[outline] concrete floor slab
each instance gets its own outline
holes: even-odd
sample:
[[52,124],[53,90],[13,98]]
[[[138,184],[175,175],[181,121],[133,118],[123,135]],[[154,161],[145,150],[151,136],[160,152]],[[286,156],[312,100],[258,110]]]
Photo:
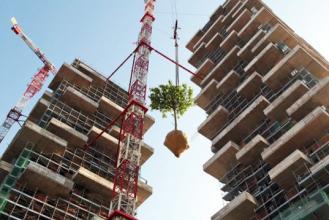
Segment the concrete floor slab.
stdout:
[[252,13],[247,8],[243,10],[239,15],[231,24],[227,29],[228,32],[235,31],[235,32],[239,32],[247,23],[251,18],[252,17]]
[[257,206],[257,201],[252,195],[247,192],[243,192],[214,215],[211,218],[211,220],[235,220],[250,219],[254,214],[254,210]]
[[264,31],[260,30],[259,30],[244,46],[237,54],[238,56],[239,57],[247,62],[250,62],[255,56],[254,52],[253,54],[252,51],[251,49],[255,46],[253,45],[257,44],[259,41],[259,40],[263,38],[265,34]]
[[265,114],[264,116],[263,111],[270,103],[262,96],[260,96],[233,121],[223,130],[216,136],[212,142],[212,145],[219,149],[226,143],[229,141],[233,141],[239,144],[245,136],[246,137],[261,121],[265,119]]
[[98,107],[98,103],[88,97],[75,89],[74,88],[69,86],[65,91],[63,95],[62,95],[60,99],[65,103],[75,109],[80,110],[87,113],[92,114],[96,112]]
[[240,81],[240,77],[236,71],[232,70],[217,84],[217,89],[221,94],[225,95],[231,92],[239,85]]
[[186,48],[192,52],[194,52],[193,47],[194,49],[194,46],[200,39],[203,35],[203,32],[200,30],[198,30],[196,34],[192,37],[188,43],[187,42]]
[[258,53],[266,47],[269,43],[276,42],[281,42],[285,44],[290,48],[294,48],[298,43],[297,39],[291,32],[288,28],[283,26],[282,24],[278,23],[271,30],[252,48],[252,52],[257,54]]
[[82,133],[81,133],[77,131],[73,128],[63,122],[62,122],[57,119],[53,118],[49,121],[48,125],[47,130],[60,137],[68,141],[68,147],[72,148],[83,147],[88,140],[88,137]]
[[315,108],[318,106],[329,106],[329,77],[325,77],[327,78],[322,79],[318,84],[306,93],[292,105],[286,110],[287,114],[296,120],[300,120],[304,117]]
[[250,74],[254,72],[258,72],[259,74],[263,76],[267,74],[269,70],[271,70],[279,60],[280,60],[285,56],[279,50],[273,43],[270,43],[261,51],[260,52],[244,69],[247,74]]
[[205,109],[209,104],[216,96],[218,94],[217,89],[217,87],[216,87],[218,83],[216,80],[211,80],[208,85],[200,91],[200,92],[196,97],[194,100],[194,101],[197,105],[203,109]]
[[124,108],[123,108],[111,100],[104,96],[102,96],[99,101],[99,110],[104,113],[108,115],[112,118],[114,119],[115,118],[121,114],[122,111],[123,113]]
[[312,143],[315,139],[316,140],[320,138],[328,131],[329,127],[329,115],[327,111],[322,107],[318,107],[310,113],[303,119],[296,124],[289,130],[284,134],[269,147],[262,152],[262,156],[263,160],[273,166],[277,164],[281,161],[287,156],[297,149],[301,149]]
[[250,40],[254,34],[258,31],[260,25],[267,24],[274,24],[278,23],[277,19],[276,19],[270,11],[270,10],[265,7],[264,7],[259,10],[258,11],[252,18],[241,30],[238,34],[239,37],[246,42]]
[[194,50],[194,52],[188,61],[191,65],[197,68],[197,66],[198,62],[202,59],[207,52],[208,51],[206,47],[205,48],[206,44],[205,43],[201,43],[201,44],[197,46]]
[[252,74],[241,84],[239,86],[237,89],[237,93],[241,96],[249,100],[253,98],[255,94],[257,94],[259,89],[262,84],[262,77],[259,73],[255,72]]
[[[117,154],[118,144],[118,139],[107,133],[103,133],[102,136],[99,137],[96,142],[96,149],[104,153],[112,158],[115,158]],[[141,165],[142,165],[153,155],[154,151],[154,149],[145,143],[143,142],[141,150]],[[88,137],[88,142],[90,142],[94,140],[97,135],[101,133],[102,130],[98,128],[94,127],[92,127],[89,132]]]
[[289,189],[292,186],[296,184],[296,179],[295,174],[302,174],[307,169],[307,165],[309,166],[312,164],[310,160],[305,154],[298,150],[296,150],[288,156],[282,161],[270,170],[268,174],[272,181],[276,183],[285,189]]
[[17,134],[9,146],[6,150],[3,155],[3,159],[9,162],[15,158],[17,158],[20,153],[26,146],[26,144],[32,140],[35,145],[34,147],[39,151],[42,151],[50,153],[63,154],[68,144],[66,140],[42,128],[36,124],[30,121],[26,121],[24,125],[21,129]]
[[229,112],[222,106],[218,106],[218,108],[210,115],[207,118],[198,128],[198,132],[209,139],[212,140],[219,130],[225,125],[228,120]]
[[197,75],[194,75],[191,79],[194,83],[200,86],[201,84],[201,82],[209,72],[213,69],[214,65],[213,61],[211,61],[208,57],[205,61],[198,69],[195,73]]
[[201,84],[202,87],[206,86],[212,79],[214,79],[220,82],[225,76],[228,72],[232,70],[232,69],[236,64],[238,60],[237,53],[240,49],[238,46],[235,46],[230,52],[226,54],[226,55],[213,69],[202,81]]
[[237,32],[233,30],[234,31],[231,31],[229,35],[221,42],[220,47],[226,51],[231,51],[232,48],[238,44],[239,39],[237,35]]
[[206,43],[205,47],[206,47],[208,51],[212,51],[216,49],[221,43],[224,39],[224,37],[218,33],[217,33],[208,41],[210,42]]
[[[88,189],[89,189],[97,193],[102,196],[102,197],[105,201],[109,201],[112,197],[112,193],[114,185],[113,182],[101,177],[94,173],[82,167],[81,166],[75,175],[74,174],[73,181],[76,183],[80,184]],[[137,206],[143,203],[152,193],[152,187],[151,187],[144,183],[140,182],[138,184],[137,202]]]
[[30,161],[26,169],[23,173],[19,181],[27,185],[32,188],[36,188],[50,196],[61,197],[68,197],[73,188],[73,181],[59,174],[54,172],[47,168],[37,163]]
[[245,165],[253,164],[256,161],[261,159],[261,153],[264,149],[268,147],[269,145],[268,141],[260,135],[257,135],[248,143],[239,150],[236,154],[236,159],[241,163]]
[[238,145],[231,141],[230,141],[220,150],[203,165],[203,169],[205,172],[219,180],[224,177],[228,170],[230,170],[236,163],[237,162],[235,156],[239,149]]
[[286,112],[286,110],[300,98],[308,91],[310,90],[308,88],[302,81],[298,80],[294,83],[287,89],[278,97],[264,110],[264,114],[269,118],[273,120],[282,121],[288,118],[288,116]]
[[288,55],[287,55],[276,65],[264,76],[263,81],[265,83],[270,87],[275,90],[282,86],[282,81],[284,81],[290,73],[296,69],[300,69],[302,67],[306,68],[308,71],[318,78],[321,79],[329,75],[328,73],[328,69],[324,66],[314,57],[304,49],[298,45],[290,51]]
[[66,80],[75,84],[78,84],[79,86],[84,88],[90,86],[93,80],[85,74],[68,64],[66,63],[64,63],[58,71],[55,77],[52,81],[49,86],[50,89],[54,90],[58,87],[61,82],[61,81]]
[[28,120],[32,121],[34,123],[38,123],[44,113],[50,105],[50,102],[47,100],[43,98],[41,98],[36,104],[32,110],[29,115]]
[[81,72],[85,74],[92,79],[92,85],[96,86],[97,87],[101,87],[101,88],[105,86],[107,81],[106,77],[104,75],[97,73],[99,72],[95,70],[91,67],[83,62],[80,61],[78,64],[78,65],[77,69],[81,71]]

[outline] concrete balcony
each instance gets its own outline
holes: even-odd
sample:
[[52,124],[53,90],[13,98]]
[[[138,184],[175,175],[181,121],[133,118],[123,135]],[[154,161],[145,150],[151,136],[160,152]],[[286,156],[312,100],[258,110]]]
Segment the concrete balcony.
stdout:
[[227,32],[236,31],[234,32],[239,32],[247,23],[251,18],[252,17],[252,13],[248,9],[244,9],[240,15],[235,19],[227,29]]
[[329,115],[325,108],[321,107],[317,107],[303,119],[296,124],[289,130],[278,139],[269,147],[264,150],[262,154],[263,160],[273,166],[277,164],[281,161],[287,156],[297,149],[302,149],[307,146],[315,140],[321,138],[328,131],[329,127]]
[[218,212],[210,218],[212,219],[210,220],[228,220],[251,219],[254,215],[254,209],[258,206],[257,201],[252,195],[245,191],[246,192],[243,192]]
[[211,80],[208,85],[201,90],[199,94],[195,97],[195,101],[194,101],[197,105],[203,109],[205,109],[210,103],[218,94],[218,90],[217,86],[218,82],[215,80]]
[[79,132],[65,123],[60,121],[56,118],[52,118],[49,122],[47,126],[47,130],[61,138],[62,138],[68,142],[68,147],[73,148],[82,147],[87,143],[88,139],[88,137],[82,133]]
[[257,43],[252,49],[251,52],[255,54],[257,54],[261,51],[270,43],[271,43],[281,42],[285,44],[290,48],[294,48],[298,43],[298,39],[292,34],[292,30],[291,30],[284,26],[280,23],[278,23],[260,40]]
[[114,119],[120,115],[123,112],[124,108],[120,106],[111,100],[104,96],[102,96],[98,103],[99,107],[99,110],[104,113],[108,115],[112,118]]
[[286,110],[309,90],[307,86],[302,82],[302,81],[298,80],[294,83],[287,89],[278,97],[264,110],[264,114],[269,118],[273,120],[275,120],[282,121],[288,117],[287,113],[286,115]]
[[9,162],[18,157],[21,152],[31,140],[35,143],[34,149],[43,152],[58,154],[63,154],[68,144],[66,140],[44,129],[30,121],[26,121],[24,125],[16,135],[14,139],[4,153],[2,159]]
[[213,50],[217,49],[215,48],[219,46],[224,39],[224,37],[218,33],[214,34],[214,35],[205,46],[209,51]]
[[254,58],[256,54],[254,53],[252,53],[252,48],[265,36],[265,32],[262,30],[258,30],[256,34],[248,41],[247,42],[244,46],[238,53],[237,55],[242,59],[246,61],[247,62],[249,62]]
[[265,119],[265,114],[264,116],[263,111],[270,103],[262,96],[260,96],[234,120],[223,130],[216,136],[212,142],[212,145],[218,149],[220,149],[223,145],[229,141],[233,141],[237,143],[240,143],[244,137],[251,133],[254,127],[256,127],[261,121]]
[[263,76],[267,74],[269,70],[271,70],[284,56],[284,55],[273,43],[269,43],[244,69],[247,74],[250,74],[256,71],[257,72],[261,75]]
[[261,26],[265,24],[268,25],[272,26],[278,23],[278,19],[274,16],[270,10],[265,7],[263,7],[254,15],[253,16],[251,20],[242,28],[238,35],[240,38],[246,42],[250,40],[255,33],[259,30]]
[[43,98],[41,98],[36,104],[29,115],[28,120],[32,121],[34,123],[38,123],[38,122],[44,113],[50,105],[50,102],[47,100]]
[[225,40],[221,42],[220,47],[222,48],[226,51],[231,51],[233,47],[237,45],[238,43],[239,45],[239,39],[237,35],[237,32],[233,30],[225,39]]
[[255,94],[257,94],[258,91],[262,84],[262,76],[256,72],[255,72],[249,76],[237,89],[237,93],[243,97],[249,100],[251,100]]
[[93,69],[93,68],[86,64],[80,61],[76,62],[77,69],[81,71],[81,72],[85,74],[92,79],[92,84],[97,87],[101,87],[101,88],[105,86],[107,81],[106,77],[98,73],[99,72]]
[[222,21],[223,17],[221,14],[221,16],[217,18],[204,34],[202,36],[196,44],[195,44],[193,49],[195,50],[197,48],[201,45],[205,43],[208,43],[211,38],[222,28],[223,24]]
[[[298,150],[295,150],[295,151],[269,171],[269,176],[273,182],[274,182],[281,186],[282,188],[287,189],[296,184],[296,178],[294,172],[298,171],[299,172],[304,173],[302,172],[307,170],[306,164],[310,165],[312,164],[310,160],[305,154]],[[305,168],[302,171],[301,168]]]
[[86,113],[92,114],[96,112],[98,107],[98,103],[88,97],[80,92],[69,86],[61,97],[61,101],[74,108],[82,111]]
[[329,166],[329,155],[328,155],[322,159],[318,162],[309,168],[309,175],[305,178],[300,181],[299,184],[304,187],[307,187],[313,184],[315,180],[319,182],[327,182],[328,180],[328,171],[327,173]]
[[219,82],[223,79],[228,72],[231,71],[236,64],[238,60],[237,53],[240,49],[238,46],[236,46],[219,62],[207,76],[202,80],[201,85],[202,86],[204,87],[206,85],[213,79],[217,80]]
[[[97,149],[98,150],[111,157],[116,157],[118,148],[118,139],[107,133],[103,133],[96,141]],[[154,151],[154,149],[145,143],[143,143],[141,149],[141,161],[140,159],[141,164],[143,164],[153,155]],[[95,127],[92,127],[88,135],[88,143],[92,142],[95,138],[97,136],[102,132],[102,130]]]
[[[73,181],[76,183],[81,185],[94,192],[95,192],[105,200],[107,201],[111,199],[112,197],[113,189],[114,185],[113,182],[106,179],[82,167],[79,168],[79,169],[73,177]],[[151,187],[144,183],[140,182],[138,183],[137,204],[138,206],[144,202],[152,193],[152,187]]]
[[235,155],[239,150],[239,146],[233,142],[230,141],[210,159],[203,165],[203,170],[210,175],[219,180],[223,178],[228,171],[237,163],[235,156]]
[[[123,108],[112,101],[104,96],[102,96],[98,103],[99,105],[99,110],[104,113],[110,116],[113,120],[122,113],[124,109]],[[152,126],[155,122],[155,119],[151,116],[148,114],[145,115],[144,124],[144,132],[147,132]]]
[[291,72],[304,66],[310,72],[317,78],[321,79],[328,75],[328,69],[319,62],[310,54],[300,46],[298,45],[275,66],[264,76],[263,81],[265,83],[270,87],[275,90],[276,90],[282,86],[282,82],[285,81]]
[[218,92],[219,92],[224,95],[226,95],[231,92],[239,85],[240,81],[240,77],[239,75],[236,71],[232,70],[218,83],[217,88]]
[[207,58],[205,61],[198,69],[195,73],[197,75],[194,75],[191,79],[196,85],[201,86],[201,82],[213,68],[215,65],[211,59]]
[[75,68],[68,64],[64,63],[58,71],[55,77],[52,81],[49,86],[50,89],[54,90],[58,87],[61,82],[61,81],[66,80],[75,84],[79,85],[79,87],[85,88],[90,86],[93,80],[93,79],[88,76]]
[[13,167],[13,165],[12,164],[5,161],[4,160],[0,160],[0,180],[2,183],[7,176],[10,171],[11,173],[11,171]]
[[194,52],[194,48],[193,50],[195,44],[198,42],[203,35],[203,33],[200,29],[192,38],[187,44],[186,47],[188,49],[192,52]]
[[251,164],[258,159],[261,159],[261,154],[263,150],[269,146],[269,144],[267,140],[263,137],[260,135],[256,135],[251,141],[244,146],[236,153],[236,160],[245,165],[247,165]]
[[306,93],[292,105],[287,109],[287,114],[292,117],[296,120],[299,120],[304,117],[315,108],[318,106],[329,106],[329,77],[327,77],[322,80],[314,87]]
[[198,128],[198,132],[209,139],[212,140],[218,131],[219,130],[225,125],[228,120],[229,112],[222,106],[218,106],[216,110],[210,115],[207,118]]
[[50,196],[61,197],[69,197],[70,193],[73,189],[74,183],[73,181],[37,163],[30,161],[27,167],[20,178],[19,181],[34,189],[36,188]]
[[199,47],[194,50],[194,52],[188,61],[190,64],[196,68],[198,68],[203,62],[204,59],[205,61],[205,55],[209,53],[208,49],[206,48],[206,44],[204,43],[202,43]]
[[194,49],[198,48],[198,47],[204,43],[208,43],[211,38],[220,30],[221,30],[231,23],[233,20],[233,19],[232,15],[239,9],[242,4],[242,2],[238,0],[231,0],[229,4],[231,4],[228,10],[225,6],[223,6],[228,13],[224,16],[222,15],[217,18],[205,33],[194,46]]
[[228,12],[221,21],[227,26],[231,24],[234,20],[233,14],[234,15],[236,15],[242,12],[243,10],[243,1],[239,0],[234,2],[232,0],[231,3],[231,7],[228,7],[224,5],[223,6]]

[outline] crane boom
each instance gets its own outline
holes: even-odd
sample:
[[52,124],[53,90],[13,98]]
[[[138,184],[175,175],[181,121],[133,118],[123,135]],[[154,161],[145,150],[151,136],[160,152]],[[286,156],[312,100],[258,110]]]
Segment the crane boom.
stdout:
[[38,57],[43,63],[43,64],[49,68],[49,72],[50,70],[54,75],[57,72],[55,66],[49,61],[45,55],[33,42],[24,32],[22,28],[18,25],[17,21],[14,17],[12,18],[11,19],[12,25],[13,25],[11,29],[12,29],[12,31],[22,39],[27,45]]
[[37,55],[44,65],[33,77],[31,81],[23,95],[19,100],[15,106],[15,107],[10,110],[5,120],[1,125],[0,130],[0,144],[16,121],[17,123],[22,115],[22,112],[25,107],[30,99],[38,92],[39,92],[49,75],[49,72],[56,74],[57,71],[55,67],[45,56],[42,52],[27,36],[22,30],[20,26],[17,23],[16,18],[11,19],[13,25],[11,29],[12,29],[14,33],[21,37],[21,38],[29,47],[33,52]]

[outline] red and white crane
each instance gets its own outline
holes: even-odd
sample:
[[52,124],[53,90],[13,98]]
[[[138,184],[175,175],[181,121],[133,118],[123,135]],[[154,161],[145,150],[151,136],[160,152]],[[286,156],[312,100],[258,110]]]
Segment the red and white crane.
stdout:
[[44,54],[28,37],[23,31],[21,27],[18,24],[15,18],[11,18],[12,26],[12,31],[22,39],[28,46],[38,57],[42,61],[44,65],[33,77],[26,90],[23,95],[17,103],[9,112],[5,120],[2,124],[0,128],[0,144],[14,123],[19,121],[19,119],[22,115],[22,111],[26,106],[29,100],[39,91],[49,75],[49,72],[56,74],[57,71],[54,65],[48,60]]
[[144,117],[147,110],[145,103],[146,99],[147,81],[149,65],[149,58],[151,51],[150,45],[151,45],[152,26],[154,19],[154,12],[155,0],[145,0],[145,6],[144,15],[141,20],[142,26],[138,39],[138,46],[135,52],[135,60],[132,71],[130,87],[129,88],[129,102],[127,107],[126,107],[122,118],[117,161],[116,173],[114,179],[114,186],[111,207],[110,220],[135,220],[135,215],[140,165],[141,149],[143,138]]

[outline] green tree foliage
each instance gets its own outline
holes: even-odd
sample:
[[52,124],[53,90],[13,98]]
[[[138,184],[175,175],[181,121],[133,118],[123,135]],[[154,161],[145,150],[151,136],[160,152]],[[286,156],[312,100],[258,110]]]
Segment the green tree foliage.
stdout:
[[163,117],[166,117],[168,113],[172,113],[174,117],[175,123],[175,130],[177,130],[177,119],[185,113],[193,104],[193,91],[191,87],[189,87],[185,84],[180,85],[176,86],[170,80],[167,84],[163,85],[159,85],[159,87],[151,88],[151,92],[149,97],[151,101],[151,105],[150,106],[152,110],[158,110],[162,113]]

